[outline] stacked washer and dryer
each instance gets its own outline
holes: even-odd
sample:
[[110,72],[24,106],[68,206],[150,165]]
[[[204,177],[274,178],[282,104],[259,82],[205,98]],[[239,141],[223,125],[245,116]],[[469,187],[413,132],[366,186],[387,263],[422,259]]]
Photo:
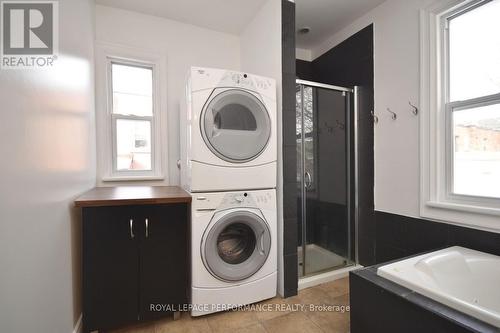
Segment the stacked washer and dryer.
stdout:
[[181,114],[181,184],[193,197],[191,219],[191,300],[192,308],[191,315],[198,316],[275,297],[277,285],[277,215],[276,200],[277,142],[276,85],[273,79],[232,71],[193,67],[190,71]]

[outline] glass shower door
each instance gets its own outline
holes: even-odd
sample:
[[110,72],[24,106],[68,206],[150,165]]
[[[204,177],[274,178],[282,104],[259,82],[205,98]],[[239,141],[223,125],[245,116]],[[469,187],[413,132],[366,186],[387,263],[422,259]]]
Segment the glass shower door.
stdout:
[[348,126],[349,92],[300,84],[297,88],[296,118],[298,195],[299,241],[298,255],[299,259],[299,276],[305,276],[336,269],[350,264],[350,236],[348,183],[349,133]]

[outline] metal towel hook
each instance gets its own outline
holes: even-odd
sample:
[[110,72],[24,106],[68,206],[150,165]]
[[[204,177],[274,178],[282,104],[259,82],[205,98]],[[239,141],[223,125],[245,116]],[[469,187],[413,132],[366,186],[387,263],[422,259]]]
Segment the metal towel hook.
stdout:
[[378,116],[376,115],[375,114],[373,110],[370,112],[373,118],[374,123],[377,124],[379,120]]
[[391,116],[392,120],[396,120],[397,118],[397,114],[394,112],[389,109],[391,108],[386,108],[386,109],[390,114],[391,112]]
[[409,101],[409,105],[413,108],[412,113],[416,116],[418,115],[419,111],[419,109]]

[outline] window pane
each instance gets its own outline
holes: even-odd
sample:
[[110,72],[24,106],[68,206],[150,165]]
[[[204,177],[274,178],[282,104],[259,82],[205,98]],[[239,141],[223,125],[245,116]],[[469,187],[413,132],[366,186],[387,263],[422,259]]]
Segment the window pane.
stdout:
[[450,100],[455,101],[468,99],[500,93],[500,0],[494,0],[477,8],[467,12],[449,21],[450,64]]
[[454,193],[468,195],[500,198],[500,104],[479,107],[453,112],[454,154]]
[[118,171],[131,170],[151,170],[152,159],[151,150],[151,121],[138,120],[118,119],[116,121],[116,145],[117,151],[116,166]]
[[152,116],[153,112],[153,76],[151,68],[138,67],[113,63],[112,66],[112,82],[113,104],[113,113],[118,114],[142,116]]
[[[314,135],[315,137],[314,128],[314,123],[313,88],[304,86],[303,89],[303,109],[302,106],[302,94],[300,90],[296,91],[296,129],[297,145],[299,161],[302,159],[302,154],[301,150],[303,144],[305,152],[304,159],[304,164],[305,171],[309,173],[312,181],[315,179],[314,169]],[[297,170],[297,179],[299,183],[303,176],[300,166]],[[302,141],[302,125],[304,128],[304,138]],[[302,123],[302,112],[304,117]]]

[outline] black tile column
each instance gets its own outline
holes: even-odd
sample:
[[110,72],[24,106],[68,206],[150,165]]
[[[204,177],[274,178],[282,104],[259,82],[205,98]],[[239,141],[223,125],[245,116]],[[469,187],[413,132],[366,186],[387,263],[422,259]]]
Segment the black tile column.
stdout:
[[284,260],[284,297],[289,297],[297,294],[298,281],[297,238],[297,176],[296,130],[295,89],[296,68],[295,67],[295,4],[287,0],[282,0],[282,108],[283,130],[283,192],[284,242],[283,246]]

